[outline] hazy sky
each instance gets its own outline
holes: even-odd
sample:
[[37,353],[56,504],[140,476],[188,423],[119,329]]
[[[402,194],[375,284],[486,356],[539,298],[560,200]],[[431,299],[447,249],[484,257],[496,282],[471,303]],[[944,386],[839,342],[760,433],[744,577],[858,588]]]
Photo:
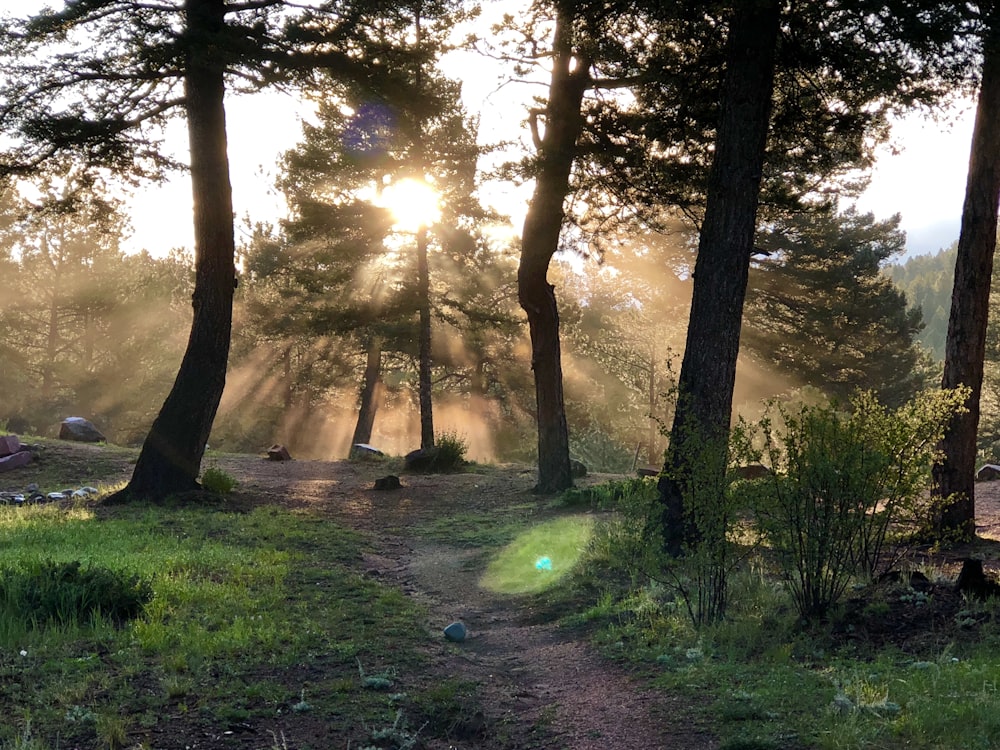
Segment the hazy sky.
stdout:
[[[893,143],[897,153],[888,148],[881,149],[870,187],[857,206],[881,219],[900,212],[909,254],[933,252],[957,240],[973,120],[972,106],[954,112],[949,123],[937,123],[915,115],[895,125]],[[283,210],[283,200],[273,192],[276,155],[294,145],[301,131],[295,102],[282,95],[270,93],[227,101],[227,111],[234,204],[239,225],[248,213],[252,220],[274,220]],[[159,255],[176,246],[191,246],[190,185],[185,176],[179,176],[163,187],[141,192],[131,203],[134,236],[127,244],[128,249],[147,249]],[[501,121],[506,128],[519,127],[524,107],[516,104],[517,93],[511,85],[497,92],[494,74],[480,72],[465,85],[466,105],[470,112],[482,111],[482,126],[485,131]],[[31,13],[43,4],[42,0],[2,0],[4,9],[13,14]],[[182,122],[176,121],[169,135],[174,151],[182,157],[186,151],[186,132]],[[512,213],[528,196],[523,190],[513,198]],[[469,69],[468,58],[461,66]]]

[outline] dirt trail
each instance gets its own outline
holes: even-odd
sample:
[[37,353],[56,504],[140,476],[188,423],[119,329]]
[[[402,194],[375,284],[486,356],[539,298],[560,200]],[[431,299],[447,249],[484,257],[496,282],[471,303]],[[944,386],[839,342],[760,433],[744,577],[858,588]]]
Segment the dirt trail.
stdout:
[[[383,465],[340,462],[298,462],[277,463],[239,458],[220,460],[220,466],[239,478],[244,495],[322,510],[343,523],[371,534],[374,550],[366,558],[367,573],[397,587],[424,604],[431,614],[427,626],[437,645],[430,649],[438,674],[478,684],[483,701],[482,732],[468,731],[469,739],[426,745],[435,748],[611,750],[627,748],[705,750],[717,746],[709,730],[690,724],[683,701],[646,689],[619,666],[599,656],[590,645],[551,623],[539,623],[522,599],[495,595],[478,586],[485,554],[455,542],[428,541],[425,535],[414,533],[416,526],[486,509],[530,506],[538,501],[529,492],[534,477],[520,469],[502,469],[483,474],[402,477],[404,488],[386,493],[371,490],[374,479],[387,473]],[[442,628],[455,619],[463,621],[470,632],[464,644],[448,644],[441,635]]]

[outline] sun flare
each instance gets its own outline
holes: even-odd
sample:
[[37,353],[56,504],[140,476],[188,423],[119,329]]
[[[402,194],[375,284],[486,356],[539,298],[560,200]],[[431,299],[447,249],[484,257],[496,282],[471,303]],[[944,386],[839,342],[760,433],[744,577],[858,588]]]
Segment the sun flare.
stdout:
[[392,184],[384,188],[380,197],[380,204],[392,213],[394,220],[394,227],[399,230],[413,232],[436,223],[441,217],[440,196],[437,190],[425,181],[418,179],[408,178]]

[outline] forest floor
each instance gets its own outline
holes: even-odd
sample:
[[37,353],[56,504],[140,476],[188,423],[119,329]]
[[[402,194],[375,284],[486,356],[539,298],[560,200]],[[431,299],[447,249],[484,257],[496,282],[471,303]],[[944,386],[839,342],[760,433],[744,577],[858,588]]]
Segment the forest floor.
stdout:
[[[495,546],[476,547],[483,519],[508,519],[519,524],[526,516],[540,522],[561,513],[531,493],[535,473],[525,467],[485,467],[481,473],[401,476],[403,488],[392,491],[373,491],[374,480],[388,472],[381,463],[300,461],[278,462],[225,455],[216,464],[240,481],[239,495],[244,501],[305,507],[369,535],[373,550],[365,556],[366,573],[420,601],[431,615],[426,627],[432,638],[433,679],[458,679],[477,684],[482,706],[484,731],[465,740],[453,739],[438,746],[445,748],[570,748],[574,750],[681,748],[696,750],[717,746],[710,727],[698,725],[684,700],[652,690],[618,664],[600,656],[581,633],[562,628],[531,607],[532,598],[495,595],[478,584]],[[456,619],[467,625],[468,638],[457,650],[443,640],[442,629]],[[579,483],[594,484],[621,477],[593,474]],[[504,726],[502,740],[487,729],[491,726]]]
[[[206,458],[206,466],[217,466],[238,480],[239,486],[226,505],[237,511],[272,505],[316,515],[362,533],[367,543],[361,566],[365,576],[401,591],[426,610],[426,682],[456,680],[476,685],[479,710],[467,718],[468,726],[449,740],[426,739],[420,746],[432,750],[563,748],[582,750],[641,748],[715,749],[720,744],[702,703],[655,689],[641,672],[601,655],[581,630],[561,626],[533,597],[503,596],[479,585],[485,568],[505,539],[503,529],[521,529],[570,512],[532,494],[534,470],[523,466],[473,466],[465,473],[438,475],[401,475],[401,489],[375,492],[374,480],[392,472],[398,462],[269,461],[259,456],[219,455]],[[940,626],[951,621],[962,600],[946,583],[939,583],[933,596],[938,613],[901,607],[870,622],[859,618],[847,638],[862,638],[917,650],[931,638],[954,638]],[[60,474],[73,473],[74,462],[87,483],[123,481],[130,474],[135,453],[53,442],[46,447],[43,464],[60,463]],[[946,554],[924,551],[942,571],[956,573],[963,556],[985,557],[987,570],[996,571],[1000,549],[1000,481],[977,487],[978,543]],[[458,619],[468,627],[468,637],[461,645],[446,642],[442,629]],[[296,747],[321,747],[330,730],[317,726],[315,738],[296,736]],[[592,474],[577,484],[591,485],[622,477]],[[204,740],[189,747],[208,748],[217,746]]]

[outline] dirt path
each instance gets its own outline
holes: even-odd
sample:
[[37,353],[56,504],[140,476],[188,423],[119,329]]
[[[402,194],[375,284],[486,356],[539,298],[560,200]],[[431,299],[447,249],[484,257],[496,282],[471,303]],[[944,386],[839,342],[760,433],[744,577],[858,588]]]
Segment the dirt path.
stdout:
[[[539,503],[529,492],[534,477],[517,468],[494,470],[485,475],[403,476],[403,489],[383,493],[371,490],[374,479],[387,473],[384,465],[296,461],[277,463],[239,458],[220,460],[220,466],[239,478],[244,495],[319,510],[370,535],[375,548],[366,558],[367,573],[399,588],[425,605],[431,617],[426,627],[433,639],[431,654],[438,675],[476,683],[483,701],[482,732],[473,727],[468,739],[439,744],[427,743],[427,748],[477,748],[485,750],[504,748],[566,748],[572,750],[596,750],[678,748],[701,750],[717,746],[708,729],[690,724],[683,701],[646,689],[619,666],[599,656],[592,647],[552,623],[538,623],[524,600],[492,594],[477,585],[486,559],[482,551],[463,545],[460,540],[430,541],[415,529],[432,522],[448,537],[440,519],[469,517],[485,509],[531,507]],[[444,626],[459,619],[468,627],[468,639],[462,644],[448,644],[440,634]]]

